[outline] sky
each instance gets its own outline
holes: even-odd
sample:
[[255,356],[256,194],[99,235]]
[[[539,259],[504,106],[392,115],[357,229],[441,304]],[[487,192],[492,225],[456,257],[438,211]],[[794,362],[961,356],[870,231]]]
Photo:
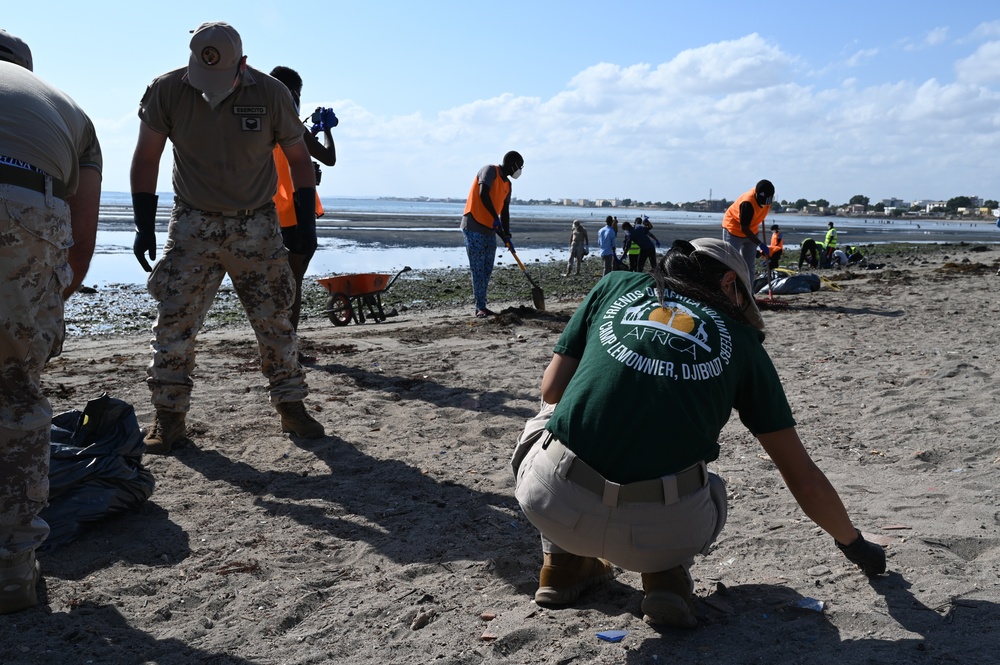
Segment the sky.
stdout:
[[[266,72],[279,63],[297,70],[303,77],[302,117],[318,106],[333,107],[341,123],[333,130],[339,162],[324,169],[321,196],[465,197],[477,171],[515,149],[525,157],[524,173],[514,184],[514,196],[521,199],[606,198],[678,202],[737,197],[764,177],[775,183],[777,200],[824,199],[838,205],[861,193],[874,203],[885,198],[945,200],[961,195],[1000,200],[996,160],[1000,150],[1000,3],[990,0],[807,3],[799,1],[712,2],[514,0],[483,5],[449,0],[294,3],[253,0],[155,4],[54,0],[41,11],[30,2],[5,3],[0,27],[26,40],[34,53],[35,73],[72,96],[94,120],[104,153],[104,190],[129,191],[129,169],[138,129],[137,104],[152,78],[186,64],[191,30],[203,22],[223,20],[240,31],[248,64]],[[162,162],[157,190],[170,191],[170,150]]]

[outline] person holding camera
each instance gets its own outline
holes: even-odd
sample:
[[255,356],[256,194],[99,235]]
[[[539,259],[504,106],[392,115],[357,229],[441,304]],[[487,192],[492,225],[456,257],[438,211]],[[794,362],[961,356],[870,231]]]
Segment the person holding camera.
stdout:
[[[689,571],[696,555],[707,553],[727,521],[727,499],[724,481],[706,466],[720,456],[719,436],[734,409],[775,465],[790,492],[806,515],[834,539],[837,547],[870,577],[886,570],[886,553],[856,530],[835,488],[812,460],[801,441],[778,374],[763,345],[764,322],[754,300],[743,257],[732,245],[715,238],[676,240],[651,273],[615,272],[598,282],[565,327],[541,382],[542,411],[527,423],[512,456],[516,497],[527,519],[541,532],[543,560],[535,602],[557,606],[574,603],[583,590],[613,576],[612,564],[641,574],[644,597],[641,606],[646,622],[689,628],[698,624],[692,608],[693,582]],[[623,421],[616,396],[626,394],[642,396],[630,401],[629,418]]]
[[511,180],[519,178],[524,166],[524,159],[517,151],[509,151],[504,156],[501,165],[486,165],[480,169],[471,186],[463,216],[460,223],[470,264],[477,318],[484,318],[494,314],[486,305],[487,288],[493,270],[497,246],[496,241],[497,235],[506,240],[510,239],[509,210],[511,195]]
[[[301,308],[302,284],[310,262],[318,246],[318,241],[315,220],[305,220],[300,224],[296,218],[294,192],[288,163],[280,144],[274,147],[274,157],[278,180],[278,185],[274,200],[284,243],[289,252],[288,259],[296,284],[290,319],[293,327],[297,332]],[[311,156],[328,166],[336,165],[336,150],[331,131],[339,122],[331,108],[317,108],[311,116],[312,127],[303,131],[303,138]],[[293,69],[283,66],[277,66],[269,74],[283,83],[291,93],[297,114],[301,113],[300,100],[303,83],[299,74]],[[325,214],[317,193],[315,199],[315,218]],[[314,163],[316,183],[320,183],[322,173],[318,164]],[[321,131],[324,135],[324,143],[320,143],[316,136]],[[300,361],[307,360],[300,351],[299,356]]]

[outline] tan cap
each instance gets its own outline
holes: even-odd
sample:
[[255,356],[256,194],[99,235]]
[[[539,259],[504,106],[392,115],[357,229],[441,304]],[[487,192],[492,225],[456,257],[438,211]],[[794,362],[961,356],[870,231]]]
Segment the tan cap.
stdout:
[[707,256],[720,262],[735,273],[744,290],[743,299],[743,312],[751,325],[760,330],[764,330],[764,323],[753,295],[752,285],[748,282],[749,277],[746,263],[739,251],[729,243],[719,239],[709,238],[701,238],[690,241],[695,248],[695,253]]
[[221,93],[230,89],[237,74],[239,64],[243,56],[241,39],[237,31],[227,23],[221,22],[202,23],[194,32],[190,44],[191,52],[187,74],[189,83],[198,90],[209,93]]
[[33,63],[31,51],[27,44],[23,40],[9,33],[4,30],[0,29],[0,60],[7,61],[23,67],[30,71],[33,71]]

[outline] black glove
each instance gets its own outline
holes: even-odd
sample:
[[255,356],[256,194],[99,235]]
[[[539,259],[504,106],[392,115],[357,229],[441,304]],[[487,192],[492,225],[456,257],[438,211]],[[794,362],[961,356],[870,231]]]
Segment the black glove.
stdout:
[[506,243],[511,241],[512,235],[508,230],[504,229],[503,225],[499,216],[494,218],[493,227],[494,232]]
[[136,233],[133,246],[134,254],[142,267],[147,272],[151,272],[152,268],[145,258],[147,252],[150,260],[156,260],[156,251],[155,222],[158,197],[152,193],[132,193],[133,213]]
[[316,222],[315,205],[316,191],[315,187],[301,187],[294,192],[293,197],[296,220],[296,226],[294,247],[287,247],[291,252],[299,254],[310,255],[315,252],[318,244],[316,229]]
[[289,252],[294,252],[298,249],[297,236],[297,232],[298,228],[296,224],[292,226],[285,226],[281,227],[282,243]]
[[851,545],[844,545],[835,540],[837,546],[851,562],[859,566],[866,575],[875,576],[884,573],[886,569],[886,557],[883,548],[876,544],[866,541],[860,531],[856,529],[858,537]]

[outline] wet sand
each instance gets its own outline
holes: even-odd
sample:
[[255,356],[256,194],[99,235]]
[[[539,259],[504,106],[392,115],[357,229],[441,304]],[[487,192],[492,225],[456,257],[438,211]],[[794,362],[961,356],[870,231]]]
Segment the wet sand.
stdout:
[[[786,244],[797,245],[805,238],[822,239],[826,230],[826,222],[832,219],[839,230],[841,243],[856,244],[898,242],[1000,242],[1000,231],[990,222],[945,222],[934,220],[885,223],[873,220],[869,224],[857,218],[806,218],[790,215],[775,215],[768,218],[767,226],[775,222],[782,228]],[[461,243],[461,236],[406,230],[415,227],[451,231],[458,227],[458,220],[435,217],[410,217],[403,219],[389,215],[372,215],[356,216],[336,214],[339,221],[318,220],[319,235],[361,242],[377,242],[385,244],[436,246],[450,246]],[[568,248],[571,222],[552,219],[512,219],[511,225],[516,246]],[[664,247],[677,238],[717,237],[721,236],[721,222],[713,219],[703,224],[691,223],[678,224],[654,221],[653,231]],[[583,221],[593,249],[597,244],[597,233],[603,222]],[[632,219],[634,215],[619,215],[620,223]]]

